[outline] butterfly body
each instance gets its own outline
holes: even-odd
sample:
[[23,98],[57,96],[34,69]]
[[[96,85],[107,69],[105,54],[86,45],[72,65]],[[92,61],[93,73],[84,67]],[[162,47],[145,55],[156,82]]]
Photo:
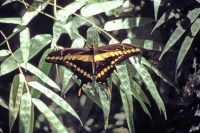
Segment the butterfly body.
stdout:
[[108,45],[96,48],[92,45],[92,47],[90,48],[66,48],[62,50],[58,50],[51,53],[46,57],[45,61],[47,62],[54,63],[65,66],[71,70],[80,80],[81,78],[81,83],[80,88],[83,84],[87,84],[88,82],[92,83],[92,76],[94,76],[97,82],[102,84],[106,84],[108,87],[107,83],[107,79],[113,71],[115,69],[115,65],[120,63],[130,57],[141,53],[140,49],[130,44],[114,44],[112,45]]

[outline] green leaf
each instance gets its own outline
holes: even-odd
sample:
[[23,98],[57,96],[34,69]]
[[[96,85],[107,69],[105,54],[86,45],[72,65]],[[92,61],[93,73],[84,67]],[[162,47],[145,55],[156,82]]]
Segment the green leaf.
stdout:
[[0,18],[0,23],[5,23],[18,24],[22,24],[23,22],[22,18]]
[[15,2],[12,0],[7,0],[1,5],[3,6],[12,2]]
[[126,39],[121,42],[126,43],[128,43],[133,44],[138,47],[149,50],[160,51],[162,51],[164,47],[161,43],[158,43],[151,40],[147,40],[139,39],[131,38],[133,39]]
[[[52,48],[56,45],[57,41],[62,33],[66,32],[65,31],[64,25],[65,25],[68,19],[68,17],[82,7],[85,3],[85,1],[78,1],[74,2],[70,4],[63,8],[64,9],[58,10],[57,14],[56,12],[56,17],[57,19],[53,26],[53,39],[51,45]],[[70,26],[69,24],[68,26]],[[74,28],[75,30],[75,27]]]
[[157,18],[158,10],[160,6],[161,0],[155,0],[153,1],[154,3],[154,10],[155,20],[157,20]]
[[[159,61],[165,53],[171,48],[169,47],[172,47],[175,43],[183,34],[190,25],[190,24],[194,22],[195,19],[199,16],[200,12],[200,8],[197,8],[193,10],[188,13],[187,18],[185,21],[187,20],[186,24],[185,22],[184,25],[184,27],[183,27],[180,25],[178,26],[169,39],[166,45],[165,46],[164,50],[163,51],[160,56]],[[188,18],[189,20],[188,22]]]
[[90,27],[87,31],[87,43],[90,47],[91,44],[98,44],[99,39],[99,35],[97,27]]
[[18,25],[13,31],[13,33],[8,36],[4,41],[0,43],[0,46],[4,44],[5,43],[15,35],[20,31],[24,30],[25,28],[25,26]]
[[[88,22],[79,17],[73,17],[73,22],[77,28],[78,28],[86,24]],[[87,18],[86,17],[86,19],[87,19]]]
[[82,38],[78,38],[74,40],[71,46],[71,48],[83,48],[85,43],[84,44],[84,40]]
[[[116,71],[114,69],[114,71],[111,75],[111,79],[112,83],[116,85],[116,86],[120,86],[121,84],[119,78],[119,77]],[[127,69],[128,71],[128,66]]]
[[129,100],[130,107],[129,105],[131,111],[132,110],[133,112],[132,98],[131,93],[131,89],[129,80],[127,68],[126,64],[122,65],[118,65],[117,64],[116,69],[118,73],[121,84],[122,87],[125,92],[125,93],[127,97],[128,102]]
[[10,51],[6,50],[0,50],[0,57],[2,57],[10,55]]
[[0,105],[5,108],[8,109],[9,109],[8,104],[9,103],[5,100],[4,99],[4,98],[0,96]]
[[149,73],[145,67],[141,64],[139,63],[139,59],[135,57],[136,58],[130,57],[132,58],[129,58],[132,64],[133,64],[137,71],[140,75],[146,85],[150,92],[157,105],[160,111],[161,109],[165,117],[165,119],[167,119],[166,112],[166,110],[163,102],[160,96],[154,83]]
[[[31,39],[31,46],[29,55],[29,59],[33,58],[36,54],[40,52],[42,48],[43,49],[51,40],[50,41],[51,37],[51,36],[47,34],[43,34],[45,35],[37,35]],[[4,75],[16,69],[17,67],[16,61],[13,59],[12,55],[10,56],[1,64],[0,75]],[[14,52],[14,55],[18,63],[22,63],[23,61],[20,47],[19,49]]]
[[157,22],[153,29],[151,33],[158,27],[163,24],[163,23],[168,21],[170,19],[175,16],[176,13],[180,13],[178,12],[182,10],[187,6],[189,5],[194,1],[188,0],[182,0],[180,5],[180,1],[173,1],[173,4],[171,6],[170,5],[168,9]]
[[90,85],[84,85],[82,88],[82,89],[93,102],[95,102],[101,109],[104,107],[102,107],[99,95],[97,91],[99,90],[95,88],[97,87],[93,87]]
[[200,29],[200,19],[198,19],[200,18],[196,19],[194,23],[192,25],[190,29],[190,32],[188,33],[181,46],[181,49],[180,49],[176,63],[176,70],[177,68],[177,71],[180,66],[183,60],[186,55],[186,54],[188,51],[194,39],[194,38]]
[[81,124],[82,124],[82,123],[78,115],[77,114],[69,104],[59,96],[49,89],[45,87],[39,83],[35,81],[31,81],[33,82],[28,82],[28,85],[39,91],[44,94],[44,95],[48,97],[53,101],[60,106],[65,110],[67,111],[79,120]]
[[126,64],[124,65],[118,65],[117,64],[116,69],[118,73],[121,84],[120,87],[120,93],[122,98],[123,104],[125,110],[126,118],[129,129],[130,132],[133,133],[135,132],[134,127],[134,123],[133,118],[130,117],[133,117],[133,104],[132,106],[133,101],[131,93],[131,88],[129,80],[128,73],[127,69]]
[[28,61],[29,56],[30,44],[30,35],[29,30],[30,29],[26,28],[24,30],[20,32],[20,45],[22,54],[23,60],[25,64],[25,69],[26,69]]
[[38,109],[39,110],[41,111],[50,123],[55,129],[57,133],[68,133],[66,129],[60,121],[56,116],[43,102],[38,99],[34,98],[32,98],[32,101],[34,104]]
[[[132,88],[136,89],[137,93],[143,101],[151,107],[150,101],[149,101],[147,97],[138,83],[133,80],[132,81],[131,83],[132,89],[134,89]],[[133,91],[132,90],[132,92],[133,92]]]
[[[60,90],[60,89],[57,84],[53,81],[47,76],[37,68],[31,64],[29,62],[27,65],[27,70],[32,73],[38,77],[44,82],[48,84],[50,86],[59,90]],[[25,69],[25,64],[23,63],[19,65],[21,66],[21,67]]]
[[140,79],[140,77],[133,65],[129,63],[125,62],[124,63],[126,64],[128,73],[129,75],[129,77],[136,79]]
[[64,94],[71,88],[74,83],[73,81],[72,83],[72,77],[73,73],[68,69],[67,68],[62,66],[63,70],[61,74],[62,78],[62,86],[61,84],[62,88],[62,94]]
[[[44,53],[43,53],[41,58],[40,59],[38,66],[39,69],[41,70],[44,65],[45,63],[46,65],[45,59],[49,54],[50,53],[54,50],[50,48],[49,48],[47,49],[46,49]],[[47,63],[50,65],[52,63]],[[45,72],[45,74],[46,74],[46,73]]]
[[98,84],[97,90],[98,88],[99,92],[99,95],[101,103],[104,116],[104,124],[105,122],[104,126],[104,128],[105,130],[108,126],[108,120],[110,112],[110,109],[111,97],[108,95],[106,85]]
[[78,36],[79,32],[74,23],[72,22],[74,21],[71,21],[69,22],[65,25],[64,26],[65,29],[69,35],[72,41],[73,40],[79,38],[79,34]]
[[41,12],[40,11],[44,10],[48,4],[50,0],[44,0],[42,1],[34,1],[30,6],[30,7],[23,16],[22,18],[23,22],[23,25],[27,25],[36,15],[39,15],[37,14]]
[[80,0],[82,1],[76,1],[72,3],[71,3],[62,9],[57,11],[56,16],[57,19],[62,21],[65,22],[67,21],[68,17],[74,13],[78,10],[84,5],[86,1],[84,0]]
[[136,17],[138,18],[133,18],[119,19],[111,21],[105,23],[104,28],[106,31],[110,31],[124,29],[129,29],[133,27],[137,27],[142,26],[148,24],[155,21],[153,20],[155,19],[148,18],[144,18]]
[[144,103],[141,97],[140,97],[138,92],[137,92],[135,87],[134,86],[135,84],[133,80],[131,78],[130,80],[131,86],[132,94],[138,101],[142,107],[144,111],[147,115],[150,115],[148,116],[152,119],[148,109]]
[[13,125],[15,121],[16,120],[20,105],[20,101],[22,96],[24,85],[25,80],[23,75],[22,74],[18,74],[17,76],[16,74],[13,80],[10,93],[9,104],[9,122],[10,132],[11,132]]
[[[85,126],[84,122],[85,123],[91,110],[94,103],[89,97],[86,97],[85,104],[83,106],[81,114],[81,119],[83,123]],[[79,126],[78,132],[80,132],[80,131],[82,127],[83,126]]]
[[119,0],[111,0],[113,1],[108,1],[96,3],[86,6],[84,6],[81,10],[81,15],[85,17],[89,17],[97,14],[111,10],[116,8],[122,5],[123,3],[123,1]]
[[52,40],[51,47],[52,49],[55,45],[56,46],[58,40],[61,35],[65,30],[63,26],[65,25],[65,22],[58,20],[54,23],[53,28],[53,39]]
[[[49,63],[45,62],[45,59],[50,52],[52,52],[52,49],[48,48],[50,49],[48,49],[45,51],[40,59],[38,66],[39,69],[46,75],[48,75],[52,65],[52,63]],[[39,98],[39,97],[41,93],[38,91],[34,89],[31,89],[31,96],[34,98]],[[39,77],[37,80],[37,82],[38,82],[43,85],[45,85],[45,81],[44,83]]]
[[123,86],[120,86],[120,93],[124,109],[126,117],[127,125],[128,123],[129,132],[131,133],[135,133],[135,129],[133,115],[133,110],[130,109],[130,105],[128,100],[127,97],[125,90],[124,90]]
[[143,57],[141,57],[141,61],[143,65],[144,64],[150,68],[164,81],[174,87],[177,91],[178,92],[177,88],[176,88],[172,82],[163,72],[156,68],[153,64],[148,61]]
[[172,11],[169,11],[165,12],[159,20],[158,20],[151,33],[157,28],[165,22],[175,16],[175,15]]
[[[31,107],[32,109],[31,105],[32,107],[31,102],[31,97],[30,93],[27,93],[23,94],[23,95],[21,99],[20,110],[19,114],[19,118],[22,123],[23,124],[19,126],[23,126],[24,132],[24,133],[31,133],[30,130],[31,114]],[[22,133],[23,133],[23,132],[19,132]]]

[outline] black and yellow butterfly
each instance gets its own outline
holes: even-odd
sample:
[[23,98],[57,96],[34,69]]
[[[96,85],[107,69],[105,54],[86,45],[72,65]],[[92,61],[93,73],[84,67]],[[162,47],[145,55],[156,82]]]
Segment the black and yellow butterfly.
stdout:
[[111,44],[113,45],[108,45],[96,48],[95,48],[93,44],[91,48],[67,48],[60,50],[55,51],[51,53],[46,57],[45,61],[47,62],[54,63],[65,66],[68,68],[70,68],[73,73],[81,80],[81,83],[80,88],[84,85],[82,84],[87,84],[88,82],[92,83],[92,77],[94,76],[97,82],[103,84],[105,84],[108,88],[108,92],[110,95],[110,91],[107,83],[107,79],[113,71],[115,69],[115,65],[120,63],[132,56],[137,55],[141,53],[140,49],[131,44]]

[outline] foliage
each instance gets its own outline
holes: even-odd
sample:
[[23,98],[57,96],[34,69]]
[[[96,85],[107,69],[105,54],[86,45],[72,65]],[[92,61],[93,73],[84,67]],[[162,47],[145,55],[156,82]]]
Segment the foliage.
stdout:
[[[145,53],[155,51],[162,52],[159,59],[163,59],[165,54],[170,51],[169,49],[176,44],[178,40],[183,39],[176,62],[176,74],[178,74],[187,52],[190,48],[195,37],[199,31],[200,25],[199,13],[200,13],[199,3],[194,0],[183,0],[181,5],[175,0],[168,9],[158,20],[154,26],[144,30],[145,34],[156,33],[156,29],[178,14],[181,14],[183,9],[192,3],[198,3],[194,8],[187,12],[187,15],[182,15],[182,21],[178,21],[177,27],[170,36],[165,46],[153,39],[149,39],[149,36],[143,36],[137,31],[142,31],[145,26],[155,23],[153,18],[137,17],[124,17],[128,11],[132,11],[134,7],[127,6],[128,0],[124,1],[118,0],[80,0],[73,1],[69,4],[63,7],[57,5],[49,0],[39,0],[35,1],[30,5],[24,1],[19,0],[18,2],[26,7],[26,11],[22,17],[16,18],[8,17],[4,18],[0,18],[1,23],[13,24],[17,25],[13,31],[7,38],[2,31],[1,34],[4,40],[0,45],[7,45],[7,49],[0,50],[1,63],[0,72],[0,77],[10,73],[15,69],[19,69],[19,74],[15,75],[11,86],[9,104],[0,95],[0,104],[4,107],[9,109],[9,119],[10,133],[19,112],[20,123],[19,128],[21,133],[26,132],[33,132],[34,128],[34,117],[35,111],[32,109],[37,108],[45,116],[51,125],[53,131],[62,133],[67,132],[66,128],[50,108],[40,99],[40,95],[43,94],[80,121],[81,124],[84,123],[93,104],[87,98],[83,108],[87,108],[82,113],[81,118],[71,106],[61,97],[55,92],[60,90],[62,95],[66,94],[74,83],[80,84],[80,81],[67,69],[62,67],[58,67],[58,74],[62,80],[58,86],[52,79],[47,76],[50,72],[52,64],[47,63],[44,61],[47,54],[56,48],[62,34],[68,34],[72,43],[71,47],[83,47],[86,43],[88,47],[92,43],[96,43],[99,45],[104,45],[103,37],[110,44],[121,42],[132,43],[140,48],[144,51],[143,55],[129,58],[129,60],[116,66],[116,70],[108,81],[111,89],[115,87],[119,89],[120,95],[122,102],[129,131],[135,133],[133,114],[134,107],[133,103],[134,99],[138,100],[145,113],[151,118],[151,114],[147,105],[151,106],[150,101],[141,86],[145,84],[153,99],[157,105],[159,110],[167,120],[166,109],[157,88],[152,76],[152,72],[174,88],[177,89],[172,81],[149,60],[145,58]],[[109,118],[111,102],[112,97],[108,93],[105,86],[93,84],[86,85],[82,88],[86,95],[103,110],[104,118],[104,129],[109,129]],[[48,17],[54,20],[52,28],[53,34],[38,34],[32,37],[30,34],[33,29],[29,28],[28,24],[32,22],[34,18],[39,16],[39,14],[43,14],[43,17]],[[13,52],[10,47],[9,41],[19,33],[19,39],[20,45],[18,49]],[[41,58],[37,60],[40,64],[36,67],[30,63],[30,59],[39,54],[50,42],[50,48],[45,50]],[[153,0],[153,5],[155,20],[157,20],[160,6],[170,2],[165,0],[166,3],[161,3],[161,0]],[[33,81],[27,81],[25,77],[24,71],[28,71],[38,78]],[[54,8],[54,15],[47,14],[44,9],[48,6]],[[86,40],[82,32],[81,28],[87,27],[87,35]],[[115,15],[109,22],[103,14],[107,14],[108,16]],[[13,1],[7,0],[2,6],[13,3]],[[119,37],[122,30],[125,34],[124,38]],[[49,89],[54,87],[55,91]],[[176,82],[179,77],[177,76]],[[121,18],[115,18],[119,16]]]

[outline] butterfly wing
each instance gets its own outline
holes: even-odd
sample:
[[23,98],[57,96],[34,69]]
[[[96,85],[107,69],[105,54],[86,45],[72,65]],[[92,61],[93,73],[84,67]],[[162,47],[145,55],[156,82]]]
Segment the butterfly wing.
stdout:
[[[54,52],[53,52],[46,57],[46,62],[54,63],[65,66],[70,69],[74,74],[78,76],[79,79],[81,79],[81,83],[80,88],[83,84],[87,84],[88,82],[92,82],[92,75],[95,75],[96,79],[96,81],[107,85],[107,79],[113,71],[115,69],[115,65],[120,63],[130,57],[141,53],[140,49],[130,44],[114,44],[112,45],[108,45],[96,48],[96,49],[93,47],[89,49],[87,48],[67,48],[63,50],[58,50]],[[94,74],[93,70],[95,70]]]
[[97,48],[96,51],[97,54],[94,55],[94,59],[96,64],[96,69],[95,67],[96,73],[96,81],[100,83],[106,84],[107,86],[107,79],[114,70],[115,69],[115,65],[120,63],[127,59],[128,58],[132,56],[137,55],[141,53],[140,49],[130,44],[115,44],[113,45],[109,45]]
[[45,61],[50,63],[54,63],[65,66],[70,69],[80,79],[81,79],[81,83],[80,87],[82,87],[83,84],[87,84],[88,82],[92,82],[91,78],[92,76],[91,72],[92,68],[92,64],[91,62],[93,59],[92,50],[90,49],[84,48],[78,49],[80,48],[65,48],[67,49],[59,50],[55,51],[51,53],[46,57]]

